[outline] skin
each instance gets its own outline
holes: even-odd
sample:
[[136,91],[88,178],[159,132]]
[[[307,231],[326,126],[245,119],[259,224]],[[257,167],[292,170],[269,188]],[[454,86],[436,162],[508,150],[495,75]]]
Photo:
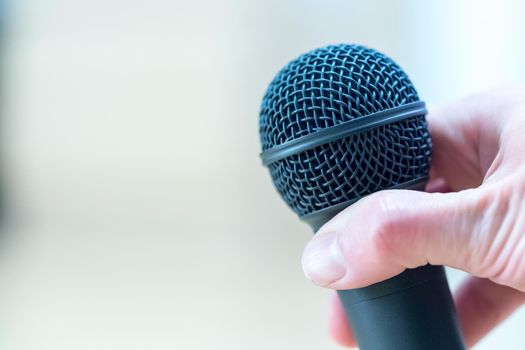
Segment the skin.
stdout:
[[[430,264],[448,266],[465,271],[470,274],[455,293],[454,297],[458,315],[467,346],[471,347],[525,302],[525,195],[525,87],[509,87],[475,95],[443,107],[431,110],[427,117],[433,142],[433,155],[430,181],[427,187],[427,193],[403,190],[389,190],[372,194],[346,209],[322,227],[305,249],[302,262],[306,276],[320,286],[333,289],[349,289],[363,287],[393,277],[406,269]],[[342,345],[354,348],[356,344],[339,301],[335,296],[329,326],[333,338]]]

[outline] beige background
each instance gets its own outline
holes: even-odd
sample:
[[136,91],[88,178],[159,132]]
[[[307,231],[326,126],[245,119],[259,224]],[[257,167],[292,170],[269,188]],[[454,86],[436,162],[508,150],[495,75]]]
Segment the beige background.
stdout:
[[[519,1],[357,1],[330,0],[250,1],[15,0],[10,3],[4,57],[3,150],[8,222],[0,241],[0,348],[7,350],[122,349],[337,349],[325,333],[329,292],[311,285],[302,275],[299,256],[311,233],[281,202],[260,162],[257,130],[258,106],[267,83],[284,63],[306,50],[330,43],[357,42],[381,49],[396,59],[408,71],[423,98],[431,104],[445,102],[471,92],[506,83],[524,81],[523,8]],[[481,343],[477,349],[525,349],[524,314],[522,309]],[[452,271],[452,281],[455,286],[462,275]]]

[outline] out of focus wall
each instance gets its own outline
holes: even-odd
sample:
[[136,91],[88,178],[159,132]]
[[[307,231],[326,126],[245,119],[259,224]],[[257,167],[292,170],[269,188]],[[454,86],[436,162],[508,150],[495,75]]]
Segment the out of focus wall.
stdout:
[[[85,349],[337,349],[325,333],[330,292],[312,286],[301,274],[300,254],[311,233],[281,202],[258,158],[257,120],[259,103],[267,83],[285,62],[309,49],[329,43],[358,42],[380,49],[395,58],[408,71],[423,97],[430,103],[441,103],[471,92],[512,81],[524,82],[522,6],[519,1],[425,1],[279,1],[224,1],[19,0],[9,3],[2,81],[4,92],[2,112],[7,221],[0,243],[0,348],[8,350]],[[519,329],[525,317],[522,310],[486,339],[477,349],[524,349],[525,339]],[[461,276],[451,273],[455,285]]]

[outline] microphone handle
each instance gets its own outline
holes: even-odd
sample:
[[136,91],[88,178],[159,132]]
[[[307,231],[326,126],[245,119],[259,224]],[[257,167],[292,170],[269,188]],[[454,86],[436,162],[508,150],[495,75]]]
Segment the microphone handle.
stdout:
[[337,291],[341,300],[354,335],[361,350],[462,350],[466,349],[460,330],[452,298],[443,266],[428,265],[412,269],[408,269],[396,276],[384,281],[363,288]]
[[[443,266],[426,265],[413,269],[408,269],[400,274],[389,279],[366,287],[355,289],[338,291],[339,297],[345,309],[346,317],[350,324],[354,335],[361,350],[466,350],[459,326],[454,305]],[[320,227],[340,212],[341,208],[352,204],[344,202],[344,205],[334,206],[300,218],[313,228],[314,232],[318,231]],[[423,191],[427,180],[408,185],[401,185],[396,188]]]

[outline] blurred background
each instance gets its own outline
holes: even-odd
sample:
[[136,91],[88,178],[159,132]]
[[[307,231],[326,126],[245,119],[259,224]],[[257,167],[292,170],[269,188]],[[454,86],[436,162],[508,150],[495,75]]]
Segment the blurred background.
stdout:
[[[258,107],[266,86],[282,65],[303,52],[330,43],[362,43],[389,54],[409,73],[422,98],[431,104],[444,103],[470,93],[505,84],[525,81],[525,5],[520,1],[416,1],[272,0],[258,1],[19,0],[1,3],[1,173],[3,230],[0,236],[0,348],[5,350],[124,349],[337,349],[327,335],[326,326],[330,293],[314,286],[303,277],[300,265],[302,249],[313,233],[282,203],[258,157]],[[476,347],[479,349],[525,349],[525,311],[520,310]],[[454,287],[462,274],[449,270]]]

